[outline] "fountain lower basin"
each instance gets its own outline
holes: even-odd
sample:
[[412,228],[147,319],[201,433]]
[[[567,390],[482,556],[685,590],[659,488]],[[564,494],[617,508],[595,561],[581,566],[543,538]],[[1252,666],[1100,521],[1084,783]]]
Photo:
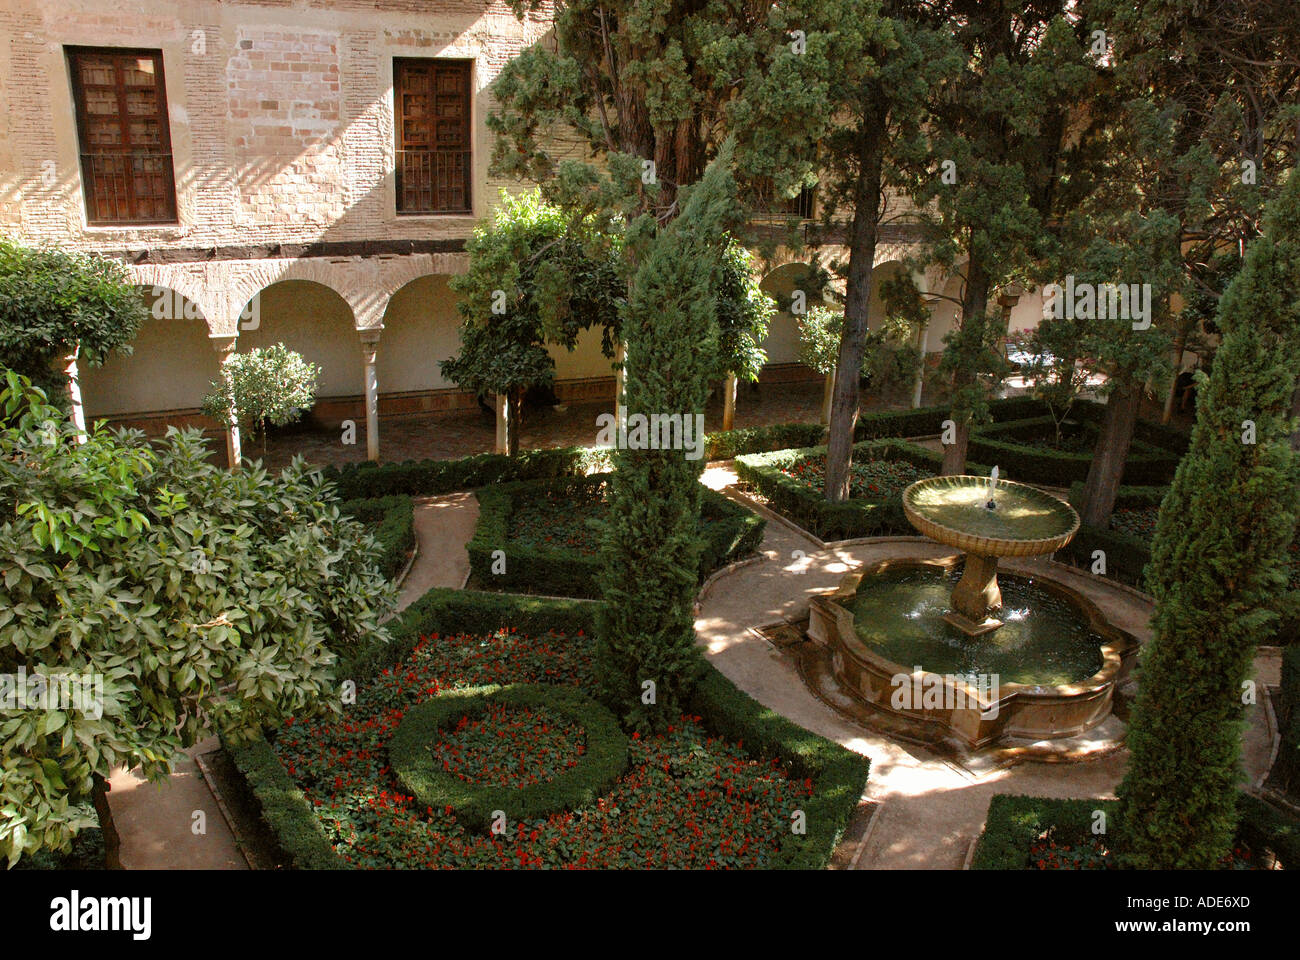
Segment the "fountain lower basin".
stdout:
[[[891,657],[863,637],[874,629],[869,623],[860,628],[854,613],[861,585],[888,581],[901,574],[921,573],[949,583],[964,560],[954,556],[930,560],[908,559],[882,561],[846,575],[833,593],[812,598],[808,636],[828,649],[836,684],[853,699],[902,723],[913,739],[977,749],[1005,739],[1047,740],[1075,736],[1103,722],[1111,712],[1115,687],[1128,673],[1138,645],[1135,637],[1110,623],[1099,608],[1088,599],[1040,570],[1032,573],[1033,585],[1075,616],[1097,643],[1094,671],[1087,673],[1086,659],[1062,666],[1049,661],[1040,680],[1071,678],[1059,683],[988,682],[988,676],[972,677],[960,671],[948,672],[951,662],[931,671],[922,656],[898,662],[899,648],[889,646]],[[997,644],[998,632],[980,642]],[[1030,661],[1033,651],[1026,651],[1028,669],[1038,669]]]

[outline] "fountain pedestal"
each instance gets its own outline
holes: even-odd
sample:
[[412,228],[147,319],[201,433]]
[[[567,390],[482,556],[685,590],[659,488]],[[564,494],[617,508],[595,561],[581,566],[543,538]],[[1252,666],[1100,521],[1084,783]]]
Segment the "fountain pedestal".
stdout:
[[991,615],[1003,605],[997,578],[998,557],[967,552],[962,577],[954,588],[951,597],[954,610],[945,615],[944,619],[967,635],[977,636],[1002,627],[1003,623]]

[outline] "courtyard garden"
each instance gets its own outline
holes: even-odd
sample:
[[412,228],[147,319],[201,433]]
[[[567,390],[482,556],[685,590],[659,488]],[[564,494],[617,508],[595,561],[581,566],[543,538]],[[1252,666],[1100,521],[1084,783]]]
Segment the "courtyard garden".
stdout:
[[[241,351],[241,290],[223,290],[207,331],[221,358],[200,402],[153,433],[85,418],[80,369],[153,347],[140,333],[161,295],[140,288],[183,257],[0,242],[0,857],[25,872],[186,866],[341,872],[329,903],[346,919],[356,871],[461,870],[1215,870],[1218,877],[1300,870],[1300,180],[1295,129],[1300,27],[1264,4],[1215,5],[1222,32],[1197,3],[871,4],[513,3],[519,22],[547,35],[493,64],[488,86],[471,84],[476,47],[422,94],[396,96],[398,141],[486,124],[463,163],[456,210],[404,221],[387,253],[366,237],[275,243],[260,260],[240,245],[188,253],[199,261],[340,260],[424,285],[390,313],[395,290],[346,289],[346,355],[365,359],[346,376],[281,342]],[[823,396],[815,416],[735,430],[738,398],[775,368],[778,349]],[[339,413],[335,455],[266,468],[268,433]],[[561,387],[592,406],[593,417],[532,450],[522,439],[530,396],[558,408]],[[429,435],[406,449],[379,445],[380,418],[417,412]],[[436,411],[482,407],[481,433],[438,446]],[[417,176],[405,167],[348,188],[349,203],[373,192],[386,208]],[[453,72],[492,110],[445,111]],[[432,337],[432,302],[455,317]],[[345,46],[350,75],[370,41]]]

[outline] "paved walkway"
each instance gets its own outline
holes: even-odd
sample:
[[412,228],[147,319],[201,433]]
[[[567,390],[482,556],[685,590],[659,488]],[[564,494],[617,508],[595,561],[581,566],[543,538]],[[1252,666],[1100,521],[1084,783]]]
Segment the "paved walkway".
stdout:
[[[989,801],[996,792],[1059,797],[1113,797],[1127,762],[1126,750],[1080,763],[1023,763],[977,776],[922,746],[904,744],[850,722],[812,695],[798,674],[792,661],[750,628],[802,618],[813,595],[833,588],[850,568],[888,556],[934,556],[952,552],[926,542],[897,542],[819,549],[811,541],[782,524],[769,519],[762,547],[764,561],[739,568],[716,583],[702,604],[696,624],[697,634],[711,662],[750,696],[807,728],[873,759],[866,797],[883,804],[858,869],[959,869],[982,826]],[[1150,606],[1135,597],[1111,595],[1107,611],[1116,624],[1146,640]],[[1247,767],[1253,778],[1267,762],[1269,741],[1263,709],[1255,709],[1245,742]],[[714,464],[705,472],[705,483],[718,489],[735,479],[729,465]],[[1084,591],[1091,578],[1081,573],[1075,586]]]
[[[110,777],[109,803],[120,838],[120,859],[124,869],[248,869],[247,864],[213,794],[193,758],[219,748],[217,737],[210,737],[192,747],[165,781],[152,785],[136,771],[118,767]],[[403,609],[433,586],[462,587],[470,566],[464,544],[471,538],[478,511],[477,499],[468,492],[416,500],[414,525],[419,549],[399,593],[398,610]],[[197,833],[195,814],[201,813],[205,832]]]

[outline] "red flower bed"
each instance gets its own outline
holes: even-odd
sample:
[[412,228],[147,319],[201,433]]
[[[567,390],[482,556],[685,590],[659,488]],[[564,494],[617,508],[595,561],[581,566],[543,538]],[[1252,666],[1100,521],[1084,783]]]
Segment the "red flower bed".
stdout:
[[[505,630],[491,636],[429,636],[402,663],[363,688],[342,718],[323,722],[287,722],[272,747],[317,813],[338,853],[354,866],[376,868],[554,867],[633,868],[643,867],[748,868],[764,866],[791,831],[791,816],[811,794],[811,782],[791,780],[778,765],[751,760],[740,746],[709,736],[696,717],[682,717],[665,735],[632,739],[630,769],[609,793],[590,806],[531,821],[507,821],[505,834],[469,832],[449,810],[421,809],[397,785],[388,764],[387,744],[407,709],[442,690],[494,683],[539,682],[568,683],[594,688],[591,639],[582,635],[529,637]],[[548,732],[522,721],[514,744],[519,752],[558,748]],[[534,757],[524,763],[534,773],[543,762]]]
[[[1040,870],[1116,869],[1118,865],[1102,837],[1091,837],[1074,844],[1056,842],[1049,831],[1031,846],[1029,856],[1031,867]],[[1244,870],[1262,869],[1251,849],[1239,843],[1221,863],[1224,869]]]
[[583,727],[571,720],[542,709],[514,707],[503,704],[491,704],[483,717],[463,716],[452,730],[443,731],[431,748],[434,759],[444,771],[468,783],[519,787],[553,780],[556,774],[575,767],[585,751]]
[[[894,460],[853,461],[851,468],[850,499],[879,500],[898,494],[913,482],[932,476],[932,472],[905,461]],[[785,475],[801,482],[810,488],[820,492],[825,488],[825,456],[803,457],[781,470]]]

